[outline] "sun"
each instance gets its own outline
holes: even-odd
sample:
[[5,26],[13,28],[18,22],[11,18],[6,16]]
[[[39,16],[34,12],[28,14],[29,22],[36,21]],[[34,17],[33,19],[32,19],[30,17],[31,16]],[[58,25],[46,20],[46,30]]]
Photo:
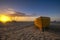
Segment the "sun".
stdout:
[[7,23],[5,22],[11,21],[11,17],[10,17],[6,15],[0,15],[0,22]]

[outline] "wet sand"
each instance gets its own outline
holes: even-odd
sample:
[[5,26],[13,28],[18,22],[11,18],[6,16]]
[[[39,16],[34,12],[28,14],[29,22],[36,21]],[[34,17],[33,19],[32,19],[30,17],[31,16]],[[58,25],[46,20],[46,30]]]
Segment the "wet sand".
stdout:
[[[57,25],[58,26],[52,25],[49,26],[49,30],[46,30],[43,32],[38,29],[34,26],[33,22],[24,22],[22,23],[10,23],[7,25],[6,23],[5,27],[0,27],[0,40],[60,40],[60,33],[59,35],[60,31],[59,33],[60,28],[58,28],[60,25],[59,26]],[[56,29],[56,27],[57,27],[57,28]],[[56,30],[57,29],[59,30]]]

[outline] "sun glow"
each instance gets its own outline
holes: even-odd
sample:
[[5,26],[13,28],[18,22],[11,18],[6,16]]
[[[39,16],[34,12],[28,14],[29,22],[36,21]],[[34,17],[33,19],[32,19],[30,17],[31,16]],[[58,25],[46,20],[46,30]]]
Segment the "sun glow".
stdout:
[[0,15],[0,22],[7,23],[5,22],[12,21],[11,17],[10,17],[6,15]]

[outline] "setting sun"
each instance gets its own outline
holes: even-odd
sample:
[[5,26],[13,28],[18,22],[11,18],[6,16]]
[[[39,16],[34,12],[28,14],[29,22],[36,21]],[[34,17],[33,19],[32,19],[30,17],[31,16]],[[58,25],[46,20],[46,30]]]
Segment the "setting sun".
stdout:
[[4,23],[9,22],[7,21],[11,21],[11,18],[9,16],[5,15],[1,15],[0,17],[0,21]]

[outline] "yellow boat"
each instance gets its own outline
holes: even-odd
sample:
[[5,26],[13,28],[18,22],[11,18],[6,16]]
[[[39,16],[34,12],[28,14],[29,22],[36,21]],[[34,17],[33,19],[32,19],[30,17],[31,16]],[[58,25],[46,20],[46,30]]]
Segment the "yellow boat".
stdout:
[[43,28],[47,28],[50,24],[50,17],[41,17],[43,16],[36,18],[34,21],[35,26],[39,28],[41,30],[43,30]]

